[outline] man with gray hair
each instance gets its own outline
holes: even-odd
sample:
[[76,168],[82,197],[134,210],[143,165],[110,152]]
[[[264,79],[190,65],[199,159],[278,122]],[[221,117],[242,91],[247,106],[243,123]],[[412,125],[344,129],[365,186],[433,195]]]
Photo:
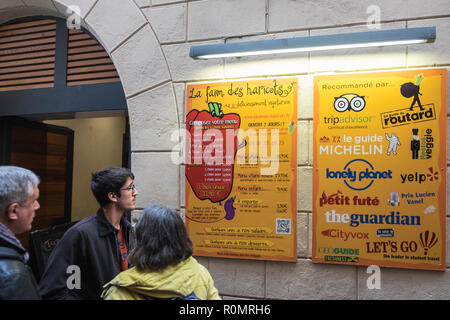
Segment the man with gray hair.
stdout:
[[41,298],[39,292],[36,281],[28,265],[26,264],[29,258],[28,254],[16,236],[17,235],[31,230],[31,225],[35,215],[35,211],[41,208],[38,201],[39,193],[38,185],[40,182],[38,176],[31,171],[23,168],[12,166],[0,166],[0,300],[8,299],[15,300],[32,300]]

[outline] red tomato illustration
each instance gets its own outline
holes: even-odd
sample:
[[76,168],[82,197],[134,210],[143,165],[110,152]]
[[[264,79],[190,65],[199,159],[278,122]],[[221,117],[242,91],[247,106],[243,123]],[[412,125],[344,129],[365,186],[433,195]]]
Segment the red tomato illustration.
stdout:
[[186,117],[186,128],[190,135],[190,139],[187,139],[187,155],[186,160],[185,175],[195,195],[201,200],[209,199],[213,203],[220,202],[226,199],[229,195],[231,191],[233,182],[234,164],[235,156],[238,149],[237,138],[237,134],[240,124],[240,116],[235,113],[222,114],[221,105],[217,103],[209,103],[210,111],[199,111],[195,109],[189,112]]

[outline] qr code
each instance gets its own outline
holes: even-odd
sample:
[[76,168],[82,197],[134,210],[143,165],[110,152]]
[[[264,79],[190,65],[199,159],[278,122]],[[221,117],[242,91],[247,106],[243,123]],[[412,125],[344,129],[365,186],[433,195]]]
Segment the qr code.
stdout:
[[279,234],[291,234],[291,219],[278,219],[277,217],[276,222],[276,233]]

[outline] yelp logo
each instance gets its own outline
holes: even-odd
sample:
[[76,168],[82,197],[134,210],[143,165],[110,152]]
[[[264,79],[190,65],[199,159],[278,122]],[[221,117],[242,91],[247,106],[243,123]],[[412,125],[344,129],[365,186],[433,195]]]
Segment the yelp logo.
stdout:
[[432,167],[429,167],[427,172],[425,173],[420,173],[416,171],[415,173],[406,173],[400,174],[401,182],[401,183],[410,182],[415,182],[420,184],[425,182],[428,180],[430,183],[439,179],[439,172],[434,170]]

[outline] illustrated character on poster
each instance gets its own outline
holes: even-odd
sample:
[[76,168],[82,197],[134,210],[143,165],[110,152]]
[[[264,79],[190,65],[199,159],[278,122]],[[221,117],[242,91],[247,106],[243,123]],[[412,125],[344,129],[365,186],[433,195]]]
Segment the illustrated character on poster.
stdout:
[[417,103],[420,108],[420,110],[424,110],[420,101],[419,96],[419,95],[423,95],[420,92],[420,85],[425,78],[423,75],[424,74],[420,74],[415,76],[416,80],[415,84],[411,82],[408,82],[403,84],[400,89],[401,93],[405,98],[409,98],[414,97],[413,101],[410,107],[410,110],[413,110],[414,105]]
[[236,209],[233,205],[235,201],[236,196],[234,196],[230,198],[225,202],[224,207],[226,213],[225,218],[227,220],[231,220],[234,218]]
[[287,125],[289,134],[291,134],[294,130],[296,126],[295,122],[293,120],[291,123]]
[[413,134],[413,138],[411,141],[411,147],[412,155],[412,159],[418,159],[418,155],[420,148],[420,142],[418,134],[418,130],[419,129],[415,128],[413,129],[412,130]]
[[386,138],[389,142],[389,148],[388,146],[387,156],[388,154],[389,156],[392,151],[395,156],[397,153],[397,146],[399,146],[401,145],[399,140],[395,133],[394,134],[393,132],[391,137],[389,137],[388,133],[385,133]]
[[398,192],[394,191],[392,193],[391,191],[390,198],[388,200],[388,205],[393,206],[398,206],[400,202]]

